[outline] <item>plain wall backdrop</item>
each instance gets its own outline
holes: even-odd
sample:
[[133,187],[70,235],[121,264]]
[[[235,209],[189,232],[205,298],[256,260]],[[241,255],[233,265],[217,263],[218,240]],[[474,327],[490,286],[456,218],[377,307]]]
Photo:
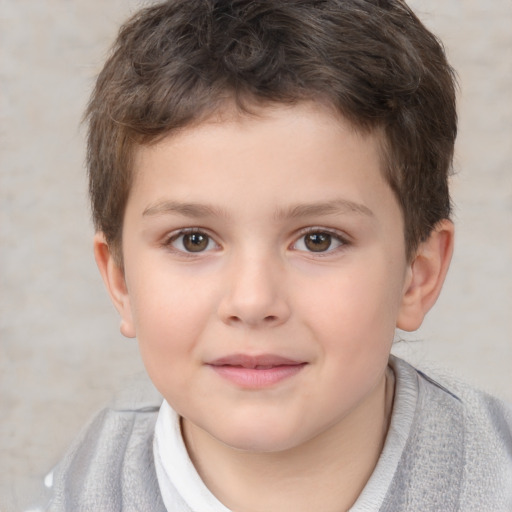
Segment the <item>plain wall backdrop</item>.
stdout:
[[[143,372],[135,342],[119,335],[117,315],[109,302],[94,263],[84,167],[84,131],[79,122],[91,89],[120,23],[142,3],[134,0],[0,0],[0,510],[27,510],[37,494],[43,475],[53,466],[85,420],[129,381]],[[451,372],[512,402],[512,0],[415,0],[411,2],[422,20],[444,41],[451,62],[458,72],[461,90],[459,96],[460,128],[452,187],[457,231],[455,255],[443,294],[420,332],[403,336],[408,340],[395,349],[419,365],[437,368],[442,373]]]

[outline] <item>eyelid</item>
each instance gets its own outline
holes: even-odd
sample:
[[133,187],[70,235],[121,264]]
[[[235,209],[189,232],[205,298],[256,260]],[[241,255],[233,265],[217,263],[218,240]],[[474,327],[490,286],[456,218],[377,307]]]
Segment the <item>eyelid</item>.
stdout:
[[[194,227],[182,228],[173,231],[165,236],[162,242],[163,246],[173,252],[188,257],[197,257],[212,252],[212,250],[220,249],[221,248],[220,244],[216,241],[216,237],[214,236],[206,229],[195,226]],[[172,244],[181,237],[189,234],[203,234],[215,245],[215,249],[206,249],[202,251],[193,252],[179,249],[173,246]]]
[[299,240],[305,236],[312,233],[324,233],[329,235],[341,242],[341,245],[333,249],[318,252],[301,250],[300,252],[303,252],[316,257],[319,257],[331,255],[341,249],[345,248],[351,244],[350,238],[347,234],[336,229],[319,226],[312,226],[310,227],[303,228],[296,233],[294,240],[290,245],[291,248],[296,245]]

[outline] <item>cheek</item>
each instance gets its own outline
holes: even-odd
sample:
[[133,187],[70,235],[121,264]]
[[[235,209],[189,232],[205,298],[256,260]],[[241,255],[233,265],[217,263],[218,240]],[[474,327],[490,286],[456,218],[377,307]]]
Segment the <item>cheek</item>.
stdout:
[[130,293],[133,315],[137,338],[140,346],[141,354],[147,366],[172,366],[184,363],[181,358],[193,359],[194,350],[197,345],[214,309],[211,292],[192,280],[185,278],[179,274],[171,275],[159,272],[154,272],[139,276],[133,283],[133,288]]
[[176,390],[191,389],[195,383],[190,378],[199,359],[195,353],[201,339],[205,316],[200,308],[200,303],[196,300],[190,300],[180,293],[180,301],[167,295],[160,300],[153,294],[137,309],[136,322],[136,331],[140,354],[146,370],[152,381],[161,394],[173,403],[173,399]]
[[323,344],[337,350],[343,347],[344,355],[382,347],[387,349],[393,339],[400,296],[400,288],[396,283],[396,272],[382,263],[376,262],[374,258],[372,267],[363,265],[344,269],[317,280],[314,286],[307,286],[308,293],[302,295],[301,308],[304,312],[310,329],[323,339]]

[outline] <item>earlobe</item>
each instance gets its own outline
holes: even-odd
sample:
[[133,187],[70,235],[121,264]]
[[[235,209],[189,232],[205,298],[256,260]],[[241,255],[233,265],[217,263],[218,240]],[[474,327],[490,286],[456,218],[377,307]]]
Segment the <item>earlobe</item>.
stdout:
[[114,256],[110,250],[103,233],[98,231],[94,237],[94,253],[96,262],[101,275],[110,297],[116,309],[121,317],[121,324],[120,329],[122,334],[127,337],[132,338],[136,336],[129,296],[125,280],[124,270],[118,265]]
[[420,244],[408,270],[399,313],[397,320],[397,327],[406,331],[413,331],[419,328],[426,314],[435,303],[439,295],[447,273],[453,252],[454,236],[454,227],[452,222],[446,219],[439,222],[435,227],[427,240]]

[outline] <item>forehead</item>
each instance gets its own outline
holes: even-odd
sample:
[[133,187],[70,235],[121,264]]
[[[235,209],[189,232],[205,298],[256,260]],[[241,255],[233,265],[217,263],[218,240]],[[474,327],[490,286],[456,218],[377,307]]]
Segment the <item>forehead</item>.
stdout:
[[381,133],[363,133],[326,105],[317,103],[305,102],[291,106],[277,105],[255,108],[248,113],[242,113],[234,108],[226,108],[200,122],[168,136],[152,145],[139,147],[135,152],[134,165],[134,180],[130,196],[145,197],[145,211],[165,196],[183,201],[193,195],[195,199],[222,204],[224,211],[235,205],[240,197],[259,194],[264,203],[272,201],[277,209],[287,200],[297,203],[323,200],[332,202],[346,196],[363,204],[382,187],[387,188],[382,171]]
[[[358,138],[366,147],[363,152],[378,150],[379,161],[386,161],[386,152],[381,149],[386,147],[386,139],[384,131],[379,126],[367,129],[350,122],[326,101],[305,100],[294,104],[245,102],[241,107],[232,100],[227,100],[219,108],[200,117],[184,127],[162,135],[158,139],[147,144],[135,144],[132,153],[132,169],[136,177],[142,171],[149,157],[161,152],[164,147],[174,146],[176,154],[191,141],[202,142],[207,145],[222,143],[224,153],[236,154],[239,149],[234,132],[242,136],[253,132],[255,146],[260,138],[254,135],[266,134],[273,140],[277,135],[281,142],[292,141],[299,133],[304,138],[309,138],[310,144],[302,150],[313,153],[316,140],[321,131],[330,131],[333,136],[325,140],[327,146],[330,140],[337,146],[340,140],[334,140],[336,136]],[[293,153],[297,153],[299,148],[295,146]]]

